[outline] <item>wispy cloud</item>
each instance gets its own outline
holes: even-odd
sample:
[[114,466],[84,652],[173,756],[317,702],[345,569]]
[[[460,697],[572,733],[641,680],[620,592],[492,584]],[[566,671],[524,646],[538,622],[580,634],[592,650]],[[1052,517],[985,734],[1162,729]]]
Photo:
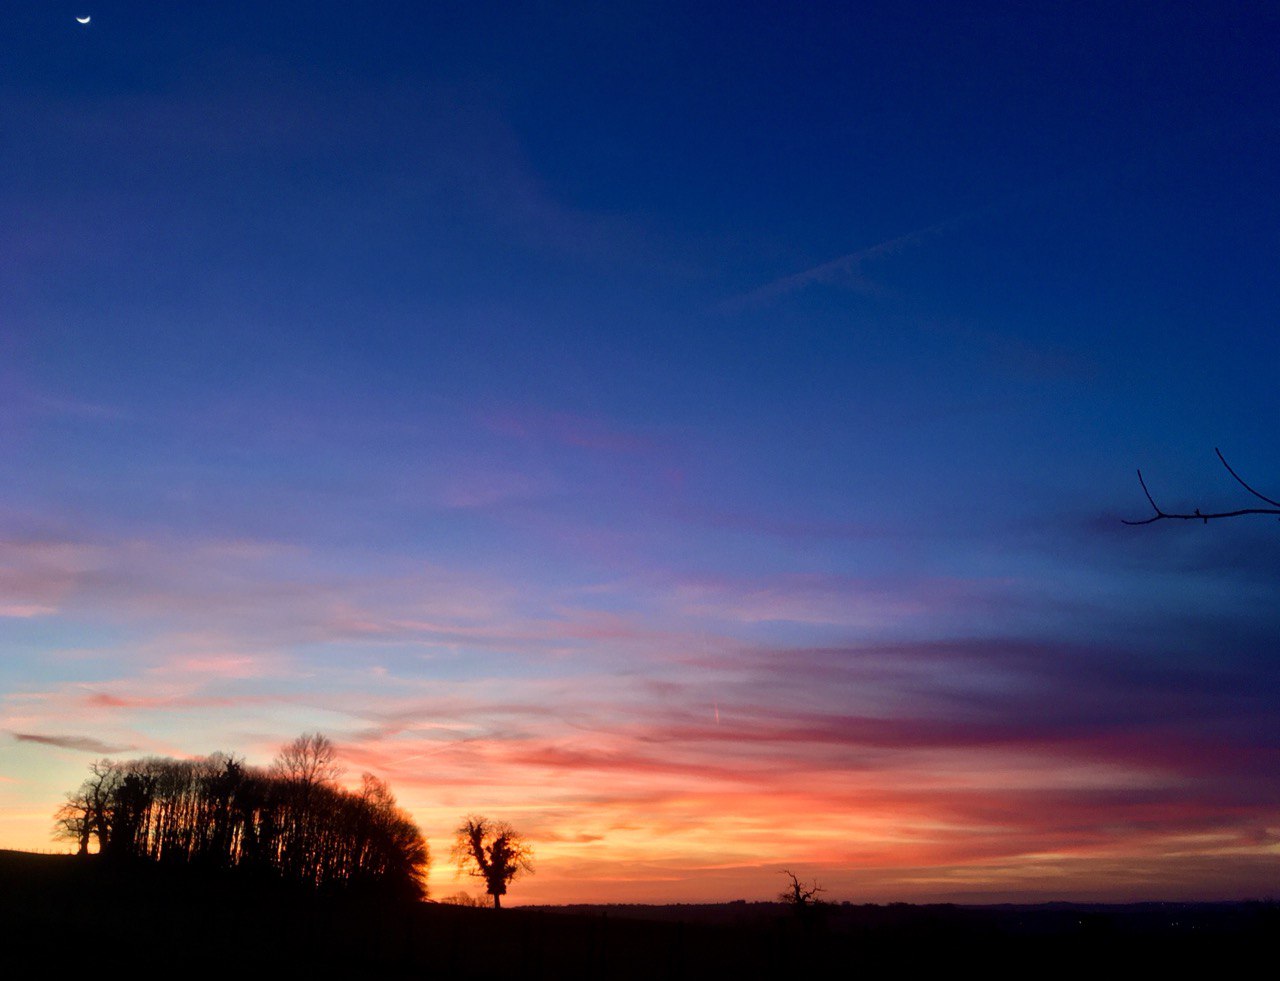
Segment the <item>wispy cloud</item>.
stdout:
[[0,616],[27,618],[51,614],[57,611],[64,599],[103,562],[104,554],[101,548],[91,543],[45,539],[0,541],[0,597]]
[[492,432],[526,441],[550,443],[573,448],[624,454],[648,453],[653,451],[657,444],[653,438],[636,430],[625,428],[606,418],[525,406],[520,408],[504,408],[487,411],[482,415],[482,422]]
[[136,747],[110,744],[91,737],[64,735],[46,735],[14,732],[13,736],[16,740],[52,746],[65,749],[109,755],[129,751]]
[[[324,719],[352,773],[367,770],[388,777],[432,838],[446,833],[467,809],[499,810],[537,838],[547,876],[523,898],[641,898],[655,881],[670,890],[723,888],[750,895],[775,858],[818,865],[832,885],[882,899],[934,895],[942,888],[996,895],[1021,888],[1050,866],[1081,871],[1138,859],[1171,876],[1185,859],[1217,853],[1259,856],[1270,846],[1268,798],[1277,781],[1267,752],[1249,734],[1270,724],[1264,702],[1241,715],[1240,677],[1201,677],[1138,652],[992,638],[834,648],[735,648],[720,637],[707,650],[636,632],[648,655],[638,660],[598,655],[555,677],[510,677],[500,660],[476,659],[463,679],[422,671],[370,672],[349,661],[311,661],[302,676],[271,682],[209,674],[175,660],[171,674],[55,690],[46,700],[14,703],[24,722],[7,726],[18,739],[92,752],[124,750],[86,737],[34,734],[42,723],[71,710],[122,725],[145,713],[217,713],[226,728],[245,731],[238,742],[191,750],[231,749],[265,761],[287,735],[288,720]],[[725,869],[712,880],[692,871]],[[228,683],[240,694],[217,694]]]
[[832,521],[744,511],[732,511],[708,505],[697,505],[683,502],[671,511],[677,519],[690,524],[749,535],[803,541],[867,540],[886,536],[883,528],[871,522]]
[[[542,838],[549,899],[582,896],[601,886],[573,886],[571,874],[612,885],[611,898],[637,898],[656,881],[684,881],[693,869],[741,869],[716,880],[739,892],[774,858],[837,865],[853,889],[853,868],[925,894],[940,875],[977,891],[1024,880],[1049,851],[1062,866],[1094,867],[1127,852],[1163,869],[1211,847],[1264,851],[1275,766],[1255,736],[1275,725],[1266,692],[1276,671],[1224,636],[1213,663],[1179,663],[1152,637],[1127,644],[1031,640],[991,629],[1016,599],[1016,585],[999,578],[638,570],[624,582],[520,581],[455,565],[380,561],[375,575],[347,556],[247,539],[66,539],[7,543],[0,555],[33,602],[46,595],[60,602],[60,616],[121,623],[132,635],[94,662],[92,682],[55,674],[1,700],[0,728],[31,748],[27,773],[37,773],[41,745],[84,753],[233,751],[261,763],[299,730],[321,728],[337,740],[350,771],[384,775],[433,839],[445,834],[469,808],[500,812]],[[939,637],[940,617],[970,610],[986,632]],[[68,761],[55,778],[38,771],[52,800],[77,778]],[[872,643],[886,624],[935,638]],[[66,733],[66,718],[99,736]],[[814,647],[776,639],[818,635]]]
[[94,400],[80,398],[64,393],[55,393],[38,388],[18,376],[12,370],[0,371],[0,418],[10,425],[34,418],[53,417],[117,423],[130,418],[130,413],[122,407]]
[[935,238],[959,224],[962,219],[950,219],[897,236],[806,269],[774,280],[750,291],[732,298],[721,304],[723,312],[731,312],[776,299],[815,284],[833,285],[858,292],[873,293],[879,289],[867,275],[865,267],[876,260],[895,255]]
[[[340,158],[358,145],[372,178],[345,198],[330,201],[335,208],[396,202],[396,210],[410,213],[425,201],[448,200],[448,208],[433,208],[439,226],[448,225],[458,209],[471,227],[483,227],[540,254],[596,263],[607,258],[641,267],[646,260],[665,262],[639,216],[617,215],[579,206],[540,176],[517,133],[497,106],[474,88],[429,87],[346,79],[341,87],[326,78],[268,74],[259,65],[241,64],[231,72],[221,63],[214,74],[202,74],[197,64],[188,83],[162,93],[107,95],[89,104],[30,94],[2,105],[11,125],[39,135],[32,152],[57,158],[73,148],[146,166],[148,161],[180,162],[196,182],[206,179],[210,163],[230,173],[249,167],[258,179],[274,163],[291,166],[300,161]],[[146,246],[157,230],[176,227],[159,214],[158,198],[147,185],[134,193],[113,195],[109,212],[96,196],[86,209],[81,188],[45,189],[40,223],[25,219],[0,233],[0,254],[36,260],[66,253],[72,243],[93,242],[102,252],[109,243],[129,253]],[[284,195],[276,207],[293,207]]]
[[681,579],[672,586],[673,607],[685,615],[715,621],[735,621],[742,624],[785,622],[800,624],[856,626],[866,628],[887,626],[911,617],[990,605],[1008,584],[978,580],[923,578],[860,577],[812,573],[791,573],[752,577],[708,576]]

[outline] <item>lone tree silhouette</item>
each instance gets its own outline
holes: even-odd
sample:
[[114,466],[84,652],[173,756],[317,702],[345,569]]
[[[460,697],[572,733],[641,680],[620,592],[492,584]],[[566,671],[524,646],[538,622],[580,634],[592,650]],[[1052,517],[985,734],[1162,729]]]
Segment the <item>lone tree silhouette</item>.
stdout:
[[827,904],[817,896],[825,890],[815,881],[807,885],[801,881],[795,873],[785,869],[779,871],[790,879],[790,885],[778,895],[779,900],[790,908],[801,925],[807,930],[816,926],[821,916],[827,909]]
[[466,818],[456,831],[452,855],[460,873],[465,872],[484,881],[487,893],[492,896],[495,909],[501,909],[501,896],[507,892],[507,884],[521,874],[533,872],[532,851],[521,835],[507,823],[491,821],[481,816],[471,815]]
[[816,881],[807,886],[799,880],[797,876],[789,870],[780,870],[781,874],[788,876],[791,881],[786,890],[779,894],[779,900],[800,910],[823,903],[817,898],[818,894],[825,891]]
[[1247,491],[1256,498],[1272,506],[1265,508],[1246,508],[1229,511],[1203,512],[1197,507],[1191,512],[1165,512],[1155,501],[1147,486],[1140,469],[1137,472],[1140,485],[1154,512],[1151,517],[1141,520],[1121,520],[1126,525],[1143,525],[1150,524],[1163,520],[1199,520],[1206,523],[1210,520],[1248,515],[1280,515],[1280,502],[1263,495],[1248,484],[1227,462],[1219,449],[1215,448],[1214,452],[1228,473]]

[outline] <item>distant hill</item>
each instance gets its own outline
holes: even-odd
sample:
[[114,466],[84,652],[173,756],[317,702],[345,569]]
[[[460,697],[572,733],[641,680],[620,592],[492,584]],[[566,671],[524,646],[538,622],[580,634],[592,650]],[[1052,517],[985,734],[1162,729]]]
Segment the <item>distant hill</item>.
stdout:
[[1269,904],[1148,904],[1132,906],[832,906],[813,922],[801,922],[779,903],[740,903],[697,906],[578,906],[488,910],[343,896],[327,898],[281,884],[146,865],[114,868],[95,859],[0,851],[0,931],[6,968],[94,974],[105,965],[142,975],[190,964],[240,978],[387,974],[446,979],[546,978],[569,979],[672,979],[885,976],[954,970],[960,962],[979,967],[984,977],[1024,977],[1078,970],[1114,974],[1125,962],[1141,963],[1144,976],[1154,969],[1201,970],[1224,977],[1252,951],[1270,957],[1280,936],[1280,914]]

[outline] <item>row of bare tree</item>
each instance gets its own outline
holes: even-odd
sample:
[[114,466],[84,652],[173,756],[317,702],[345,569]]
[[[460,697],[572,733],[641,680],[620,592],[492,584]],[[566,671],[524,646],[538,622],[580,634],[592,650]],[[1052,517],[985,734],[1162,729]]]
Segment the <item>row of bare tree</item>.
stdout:
[[320,734],[308,734],[285,746],[269,769],[254,768],[225,753],[188,761],[155,757],[119,762],[103,760],[90,765],[90,776],[56,813],[57,833],[78,843],[80,852],[86,855],[94,844],[104,857],[146,859],[165,864],[260,871],[318,888],[367,887],[398,894],[423,896],[430,857],[426,839],[383,782],[366,773],[359,790],[346,790],[335,783],[339,773],[334,745]]

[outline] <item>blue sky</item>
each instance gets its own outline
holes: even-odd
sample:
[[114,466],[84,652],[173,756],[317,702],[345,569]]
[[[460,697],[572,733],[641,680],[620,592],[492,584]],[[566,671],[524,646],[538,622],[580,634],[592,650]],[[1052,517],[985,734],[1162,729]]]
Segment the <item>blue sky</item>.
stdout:
[[260,762],[302,729],[324,729],[358,768],[386,776],[432,837],[446,835],[459,807],[513,819],[547,842],[532,898],[664,899],[773,894],[779,860],[863,898],[1237,896],[1275,879],[1278,540],[1270,520],[1128,529],[1118,519],[1146,516],[1135,467],[1168,508],[1247,504],[1212,454],[1215,445],[1264,492],[1277,493],[1276,400],[1277,14],[1267,6],[1067,5],[575,5],[148,5],[14,4],[0,19],[0,471],[0,845],[48,848],[49,815],[96,752],[197,754],[225,748]]

